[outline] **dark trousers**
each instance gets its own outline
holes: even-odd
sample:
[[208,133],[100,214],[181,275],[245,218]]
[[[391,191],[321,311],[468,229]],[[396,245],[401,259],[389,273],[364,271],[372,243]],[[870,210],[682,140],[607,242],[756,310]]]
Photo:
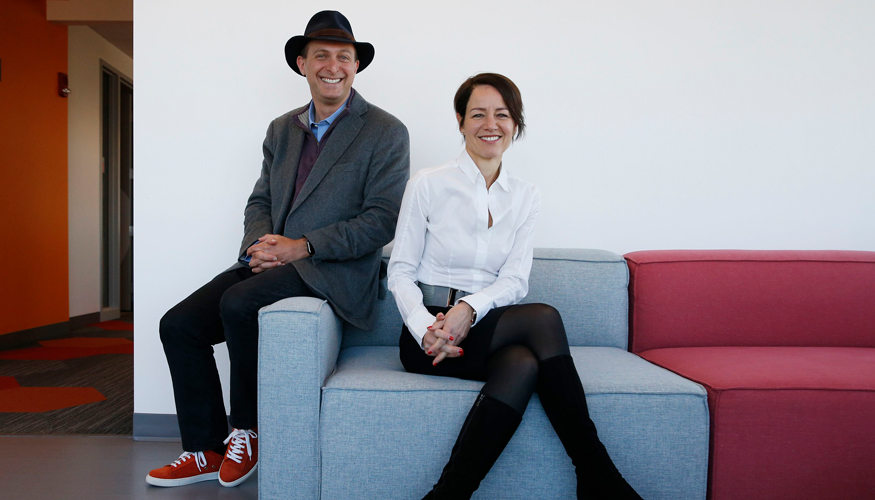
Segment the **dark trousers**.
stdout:
[[226,341],[230,362],[230,425],[244,430],[257,427],[257,386],[258,310],[284,298],[298,296],[316,296],[303,281],[294,266],[286,265],[255,274],[248,268],[233,269],[219,275],[168,311],[161,319],[159,330],[171,375],[183,449],[191,452],[208,450],[221,446],[228,433],[228,426],[219,375],[213,354],[213,345]]

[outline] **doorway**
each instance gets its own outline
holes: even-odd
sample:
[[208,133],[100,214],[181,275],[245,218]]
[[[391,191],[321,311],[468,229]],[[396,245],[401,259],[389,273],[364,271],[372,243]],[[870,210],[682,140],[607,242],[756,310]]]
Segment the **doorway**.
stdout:
[[122,312],[133,312],[133,111],[133,84],[104,63],[102,67],[101,93],[102,97],[101,114],[102,150],[101,173],[102,194],[101,207],[101,321],[119,318]]

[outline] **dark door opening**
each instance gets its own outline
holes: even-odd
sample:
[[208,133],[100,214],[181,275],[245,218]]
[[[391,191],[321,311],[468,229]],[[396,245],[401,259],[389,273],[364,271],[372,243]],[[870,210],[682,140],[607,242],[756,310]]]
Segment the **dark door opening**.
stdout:
[[102,190],[101,301],[102,305],[101,320],[118,318],[121,312],[133,311],[133,86],[110,68],[104,66],[102,76],[102,160],[101,164]]

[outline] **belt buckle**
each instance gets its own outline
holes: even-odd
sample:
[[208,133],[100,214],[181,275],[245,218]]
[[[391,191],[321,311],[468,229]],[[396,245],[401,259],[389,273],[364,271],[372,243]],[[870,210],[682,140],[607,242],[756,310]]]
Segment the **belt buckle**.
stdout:
[[455,298],[458,291],[458,290],[454,288],[448,287],[447,300],[446,308],[447,307],[452,307],[455,303]]

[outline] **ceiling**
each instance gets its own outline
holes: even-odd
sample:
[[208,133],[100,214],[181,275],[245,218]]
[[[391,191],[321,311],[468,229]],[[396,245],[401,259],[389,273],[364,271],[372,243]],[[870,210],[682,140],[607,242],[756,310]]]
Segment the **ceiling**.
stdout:
[[130,57],[133,58],[133,22],[128,22],[97,24],[89,24],[89,26],[102,37],[115,46]]
[[105,39],[133,59],[133,0],[46,0],[47,20],[53,23],[68,25],[87,25]]

